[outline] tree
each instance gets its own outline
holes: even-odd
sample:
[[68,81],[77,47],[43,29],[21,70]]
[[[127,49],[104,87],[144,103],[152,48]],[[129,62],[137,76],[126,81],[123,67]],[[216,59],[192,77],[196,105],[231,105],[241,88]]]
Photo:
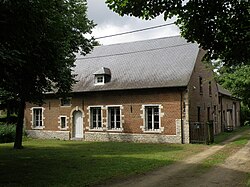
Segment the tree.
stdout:
[[220,69],[219,70],[219,74],[218,79],[221,84],[226,88],[230,90],[232,94],[236,96],[242,100],[243,104],[250,108],[250,75],[250,65],[246,65],[244,66],[240,66],[232,68],[227,68],[223,67]]
[[207,56],[211,59],[216,59],[220,58],[226,66],[230,66],[242,64],[249,65],[250,53],[250,11],[249,2],[246,0],[201,0],[202,1],[192,0],[187,1],[179,0],[135,0],[106,0],[106,2],[111,9],[121,15],[128,15],[146,19],[151,19],[163,14],[165,19],[177,16],[176,24],[178,25],[181,31],[181,35],[189,41],[193,42],[195,41],[202,46],[203,49],[207,50]]
[[14,148],[18,149],[22,148],[22,137],[24,110],[26,102],[41,104],[45,93],[55,91],[63,96],[69,92],[74,81],[74,75],[72,75],[72,69],[75,59],[75,53],[80,51],[83,55],[91,51],[94,40],[85,38],[83,34],[87,33],[91,33],[91,30],[94,26],[93,22],[89,20],[86,15],[86,0],[18,0],[6,0],[1,2],[0,9],[0,23],[1,27],[0,34],[0,76],[1,80],[0,84],[0,88],[11,94],[19,104],[18,115],[18,122],[16,128],[16,136]]
[[226,88],[231,91],[231,93],[242,100],[241,107],[241,118],[242,124],[248,123],[249,125],[250,115],[250,91],[249,93],[250,87],[250,65],[244,65],[246,66],[241,66],[230,68],[225,67],[221,67],[218,72],[220,73],[217,77],[219,82]]
[[0,110],[6,110],[6,120],[3,120],[8,123],[12,123],[14,121],[12,120],[11,119],[11,114],[15,113],[17,105],[16,101],[15,101],[13,96],[9,93],[4,90],[3,91],[0,87]]
[[250,88],[249,79],[250,51],[250,3],[246,0],[190,0],[186,1],[180,0],[116,0],[105,0],[109,7],[109,8],[121,15],[126,15],[138,17],[144,19],[152,19],[164,13],[164,19],[167,19],[176,16],[177,20],[175,23],[181,29],[181,35],[189,41],[198,43],[203,49],[207,50],[206,61],[215,60],[219,59],[223,67],[220,67],[220,82],[235,95],[243,99],[243,102],[249,106],[249,92]]

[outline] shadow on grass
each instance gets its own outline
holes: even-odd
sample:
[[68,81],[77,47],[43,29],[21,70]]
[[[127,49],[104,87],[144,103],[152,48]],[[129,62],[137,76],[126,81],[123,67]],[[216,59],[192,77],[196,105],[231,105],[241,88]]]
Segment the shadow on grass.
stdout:
[[32,140],[24,142],[25,149],[21,150],[13,150],[11,144],[8,144],[0,146],[0,186],[84,186],[93,185],[101,181],[113,178],[114,177],[122,177],[138,173],[142,173],[153,169],[163,165],[167,165],[174,162],[174,156],[183,150],[182,146],[175,145],[151,144],[137,144],[110,142],[106,143],[94,142],[76,142],[66,141]]
[[[127,179],[131,177],[133,181],[143,176],[142,174],[153,170],[161,166],[166,166],[177,161],[181,166],[179,170],[174,169],[170,170],[172,165],[168,166],[163,178],[159,179],[159,186],[179,186],[178,183],[195,185],[199,183],[192,183],[195,176],[204,177],[205,173],[197,172],[202,165],[192,164],[186,164],[180,160],[190,155],[193,151],[200,152],[207,145],[186,145],[164,144],[143,144],[129,143],[107,142],[83,142],[67,141],[45,140],[30,140],[23,143],[26,149],[20,150],[12,150],[12,144],[0,145],[0,186],[92,186],[105,184],[109,185],[120,180],[126,183]],[[238,177],[237,181],[247,174],[244,172],[238,171],[219,167],[215,172],[221,173],[233,174]],[[167,176],[167,171],[171,171],[171,175]],[[223,179],[216,176],[219,180]]]

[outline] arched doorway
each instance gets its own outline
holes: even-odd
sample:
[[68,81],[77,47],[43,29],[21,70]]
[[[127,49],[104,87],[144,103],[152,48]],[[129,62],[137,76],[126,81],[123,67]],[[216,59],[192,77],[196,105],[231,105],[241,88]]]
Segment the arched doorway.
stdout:
[[81,111],[79,109],[78,111],[74,111],[73,114],[73,137],[76,138],[83,138],[83,116]]

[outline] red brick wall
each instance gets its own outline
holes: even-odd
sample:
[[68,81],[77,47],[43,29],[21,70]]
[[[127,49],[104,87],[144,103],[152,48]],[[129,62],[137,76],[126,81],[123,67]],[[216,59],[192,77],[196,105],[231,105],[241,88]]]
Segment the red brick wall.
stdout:
[[[123,126],[124,130],[123,132],[130,133],[143,133],[141,128],[139,127],[143,125],[143,119],[141,118],[142,112],[142,105],[147,104],[161,104],[163,107],[160,112],[165,114],[161,119],[161,126],[165,128],[162,134],[171,135],[176,135],[176,119],[180,119],[180,92],[176,89],[148,89],[146,90],[139,90],[117,91],[97,92],[91,93],[79,94],[72,96],[72,105],[69,107],[61,107],[59,99],[52,98],[48,98],[44,101],[47,103],[41,106],[45,108],[44,113],[45,118],[44,122],[45,126],[44,130],[59,130],[58,116],[63,115],[68,116],[70,119],[68,124],[70,129],[72,128],[71,119],[71,114],[73,109],[77,106],[83,110],[85,118],[83,118],[85,131],[89,131],[85,128],[89,126],[88,115],[87,116],[88,111],[87,106],[100,105],[104,106],[109,105],[123,105],[122,115],[124,115],[124,122]],[[27,104],[25,115],[26,128],[31,130],[31,112],[30,108],[35,105]],[[106,113],[107,112],[103,111],[103,117],[106,117]]]
[[[211,69],[210,69],[203,63],[201,61],[202,58],[205,53],[203,50],[200,50],[195,67],[188,86],[189,110],[189,118],[190,122],[197,122],[198,120],[198,111],[197,107],[200,107],[200,121],[201,123],[205,123],[209,120],[214,120],[214,133],[216,134],[220,132],[220,124],[218,124],[218,118],[212,116],[214,116],[214,115],[218,116],[218,93],[216,83],[213,77],[213,73]],[[203,92],[201,94],[200,91],[199,77],[202,77]],[[211,94],[209,94],[209,82],[211,82]],[[208,107],[210,108],[210,112],[209,113],[210,119],[208,119]],[[214,110],[214,107],[216,107],[216,110]]]
[[[219,105],[220,118],[222,126],[221,127],[222,129],[220,130],[224,131],[226,125],[231,126],[233,125],[234,127],[235,128],[240,126],[240,102],[237,100],[227,96],[223,95],[221,95],[221,103]],[[230,111],[231,111],[231,119],[228,119],[227,116],[227,112]],[[233,106],[235,103],[235,114],[233,111]],[[234,121],[235,119],[235,123]]]

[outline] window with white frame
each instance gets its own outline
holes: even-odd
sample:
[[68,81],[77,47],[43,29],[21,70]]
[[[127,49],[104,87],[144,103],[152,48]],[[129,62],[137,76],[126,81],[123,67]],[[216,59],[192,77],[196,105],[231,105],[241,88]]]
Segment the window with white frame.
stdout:
[[145,106],[145,130],[148,131],[159,131],[160,129],[160,119],[159,110],[159,106]]
[[102,128],[102,118],[101,111],[101,107],[91,107],[90,110],[90,119],[91,117],[90,123],[90,127],[91,129],[95,129]]
[[60,116],[60,129],[66,129],[67,127],[67,116]]
[[33,117],[32,122],[33,128],[37,128],[41,127],[39,128],[43,127],[43,108],[41,107],[39,108],[33,108],[32,111],[32,119]]
[[104,75],[96,75],[95,78],[95,84],[104,84],[105,83],[105,79]]
[[113,130],[122,128],[121,127],[121,112],[120,107],[108,107],[108,129]]

